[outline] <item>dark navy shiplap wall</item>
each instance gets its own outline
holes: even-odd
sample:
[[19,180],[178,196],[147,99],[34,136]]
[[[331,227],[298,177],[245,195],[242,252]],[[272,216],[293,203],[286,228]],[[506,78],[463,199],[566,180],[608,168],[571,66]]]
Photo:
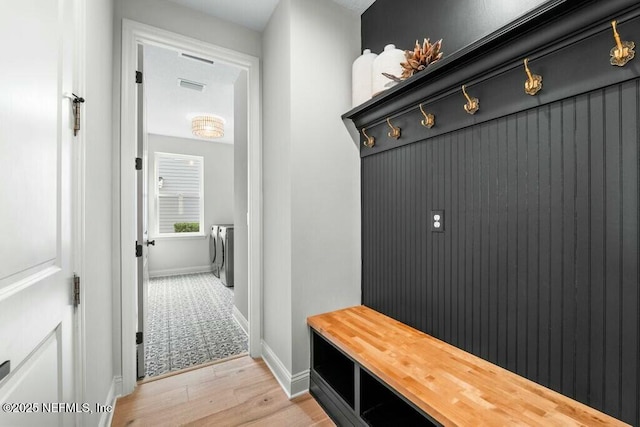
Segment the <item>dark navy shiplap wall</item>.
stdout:
[[[632,424],[640,426],[640,264],[639,211],[640,84],[638,79],[362,158],[362,250],[363,262],[362,303],[452,344]],[[445,211],[445,233],[431,233],[429,213],[437,208]]]

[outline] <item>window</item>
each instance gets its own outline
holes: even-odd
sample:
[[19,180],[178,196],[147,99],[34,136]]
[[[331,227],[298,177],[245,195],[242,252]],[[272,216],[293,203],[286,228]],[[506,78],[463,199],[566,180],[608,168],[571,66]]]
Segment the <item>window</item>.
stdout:
[[156,228],[158,236],[175,235],[204,235],[203,219],[204,214],[203,191],[203,157],[166,153],[156,153],[155,157],[156,187]]

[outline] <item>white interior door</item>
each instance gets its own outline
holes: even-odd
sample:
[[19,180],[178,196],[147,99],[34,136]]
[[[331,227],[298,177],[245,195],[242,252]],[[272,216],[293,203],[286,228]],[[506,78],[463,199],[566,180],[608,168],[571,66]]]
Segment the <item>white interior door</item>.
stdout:
[[146,102],[144,86],[144,45],[138,44],[138,50],[137,71],[142,75],[141,82],[137,84],[137,157],[141,159],[141,168],[137,175],[137,238],[142,246],[142,253],[138,260],[138,314],[137,337],[141,337],[137,341],[137,375],[140,379],[146,375],[144,342],[147,322],[147,300],[149,276],[148,265],[149,245],[155,245],[155,241],[149,241],[148,224],[148,142],[146,127]]
[[71,100],[63,95],[74,92],[76,51],[74,40],[76,25],[76,0],[22,0],[0,2],[0,51],[2,55],[0,73],[0,363],[10,367],[9,373],[0,380],[0,404],[10,403],[0,411],[0,425],[25,426],[73,425],[75,414],[69,412],[45,413],[46,407],[32,403],[74,402],[73,339],[74,335],[72,223],[73,126]]

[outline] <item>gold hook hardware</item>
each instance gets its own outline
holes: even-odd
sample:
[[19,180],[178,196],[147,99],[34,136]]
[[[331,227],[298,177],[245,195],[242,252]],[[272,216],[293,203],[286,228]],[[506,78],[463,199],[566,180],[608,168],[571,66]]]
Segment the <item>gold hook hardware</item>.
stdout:
[[421,121],[422,126],[429,128],[432,128],[435,124],[435,117],[432,113],[427,114],[424,110],[422,106],[422,104],[419,105],[420,110],[424,117],[424,120]]
[[610,60],[611,65],[623,66],[632,59],[634,58],[635,54],[634,49],[636,44],[632,41],[621,41],[619,33],[617,31],[617,21],[613,20],[611,23],[613,31],[614,38],[616,42],[616,46],[613,47],[610,52],[611,59]]
[[391,129],[391,130],[388,134],[388,136],[392,138],[399,139],[401,135],[401,129],[392,125],[389,118],[386,119],[387,123]]
[[542,89],[542,76],[534,74],[532,74],[528,66],[528,58],[524,58],[524,64],[525,70],[528,77],[528,81],[525,81],[524,87],[527,94],[532,96],[536,94]]
[[375,138],[366,134],[366,128],[362,128],[362,133],[366,139],[367,140],[363,141],[363,145],[369,148],[373,147],[375,144]]
[[479,109],[479,100],[476,98],[471,97],[467,94],[465,85],[462,85],[462,91],[468,102],[464,106],[465,111],[470,114],[475,114]]

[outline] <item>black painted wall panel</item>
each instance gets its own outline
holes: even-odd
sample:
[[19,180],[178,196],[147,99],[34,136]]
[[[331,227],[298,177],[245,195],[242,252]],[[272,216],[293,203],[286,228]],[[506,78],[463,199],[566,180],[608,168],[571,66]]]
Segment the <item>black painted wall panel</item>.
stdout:
[[[640,84],[637,79],[362,158],[363,264],[363,304],[632,424],[640,425],[640,299],[638,266],[640,262],[639,211]],[[431,232],[431,210],[445,210],[445,233]]]
[[400,49],[411,49],[416,40],[429,37],[433,40],[444,38],[443,50],[448,55],[494,32],[532,10],[544,4],[548,0],[522,0],[506,3],[501,0],[486,0],[482,1],[472,0],[377,0],[362,14],[361,25],[362,47],[371,49],[377,53],[381,52],[386,44],[393,43]]
[[[640,426],[640,383],[638,379],[640,372],[640,312],[638,308],[640,304],[639,273],[638,267],[640,263],[640,241],[638,237],[638,224],[640,220],[640,207],[638,203],[638,189],[627,183],[639,181],[640,156],[638,154],[638,147],[640,139],[640,80],[622,85],[621,90],[621,106],[630,107],[621,109],[621,122],[629,124],[621,128],[621,139],[620,143],[621,157],[620,180],[622,184],[619,190],[621,195],[621,236],[620,249],[622,254],[619,267],[621,279],[620,286],[620,320],[621,324],[620,335],[621,346],[620,363],[621,372],[620,379],[621,409],[622,419],[632,420],[635,412],[636,418],[635,424]],[[635,386],[637,397],[635,402],[626,397],[632,394]],[[637,321],[632,321],[635,314]],[[635,109],[631,107],[635,101]]]

